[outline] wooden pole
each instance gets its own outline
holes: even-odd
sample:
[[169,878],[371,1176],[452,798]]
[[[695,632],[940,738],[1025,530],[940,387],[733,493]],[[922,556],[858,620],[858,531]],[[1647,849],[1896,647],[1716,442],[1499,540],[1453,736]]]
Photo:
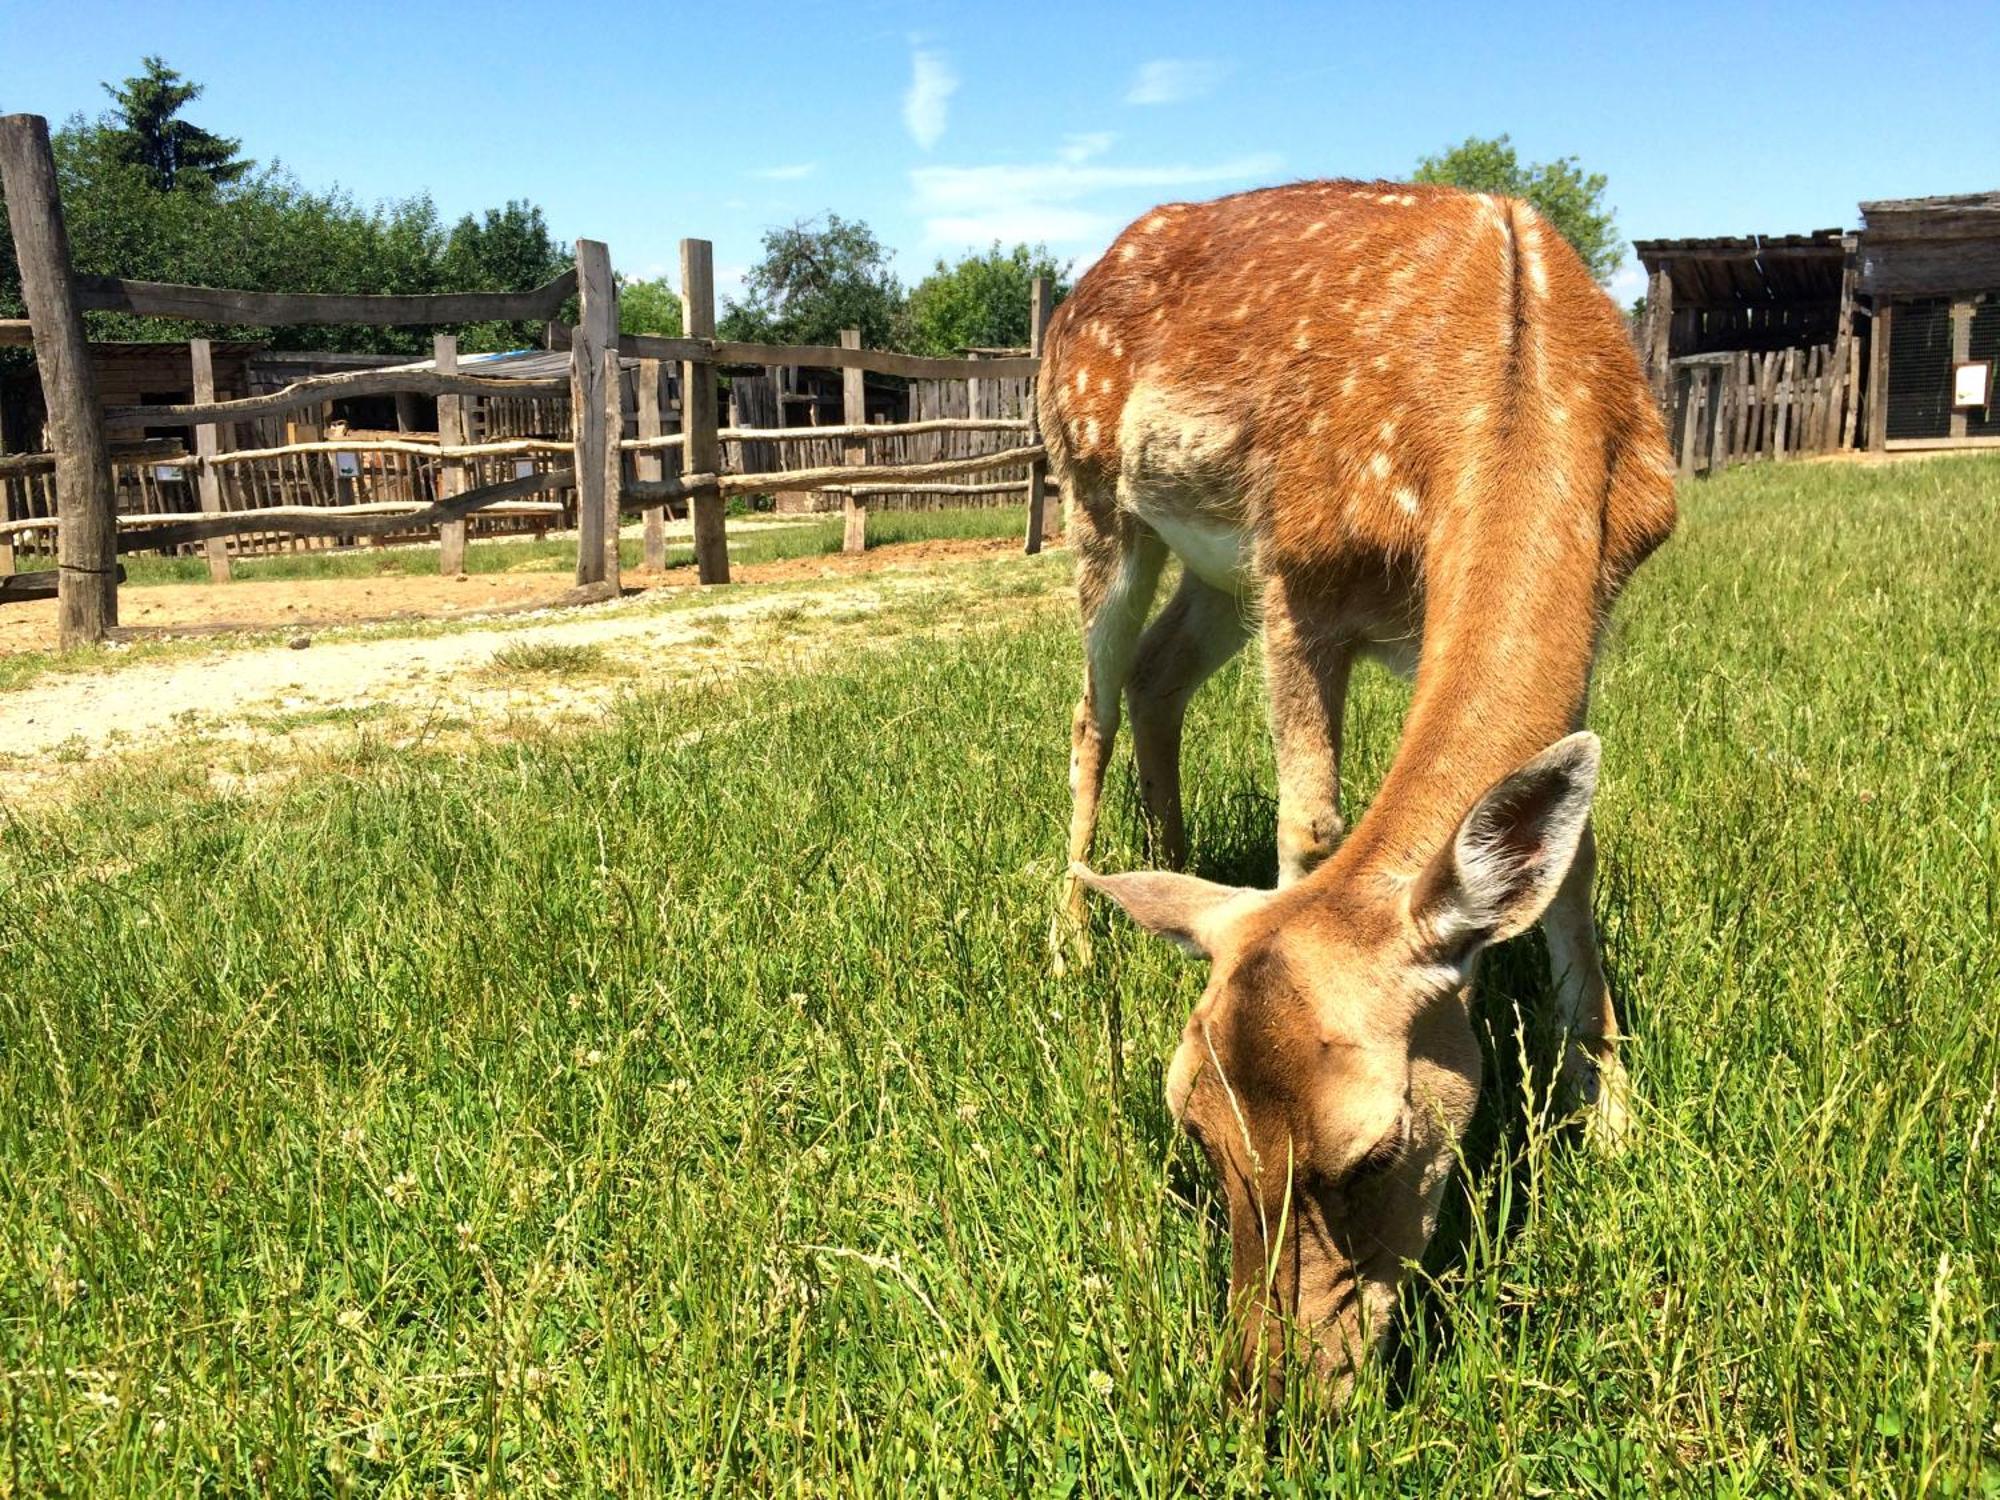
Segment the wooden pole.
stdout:
[[101,641],[117,621],[116,505],[110,462],[80,309],[46,120],[33,114],[0,116],[0,185],[4,190],[56,461],[56,486],[59,502],[58,555],[59,641],[64,648]]
[[[1971,359],[1970,341],[1975,307],[1970,299],[1961,298],[1953,302],[1950,312],[1953,366]],[[1968,409],[1954,404],[1950,409],[1948,433],[1953,440],[1961,440],[1968,436]]]
[[578,511],[578,557],[575,577],[577,584],[619,583],[618,532],[619,494],[607,491],[607,449],[615,454],[618,433],[607,424],[605,394],[600,388],[605,367],[604,353],[618,348],[617,296],[608,248],[602,241],[580,240],[575,245],[581,309],[572,336],[571,387],[575,482]]
[[[843,424],[849,427],[865,427],[867,421],[865,393],[865,372],[859,369],[842,369]],[[853,554],[863,553],[866,547],[867,502],[865,498],[849,492],[844,498],[843,552]],[[845,440],[843,447],[843,463],[851,467],[865,467],[867,463],[866,439],[855,437]],[[841,348],[858,349],[862,347],[860,329],[843,329],[840,333]]]
[[1673,310],[1673,282],[1670,270],[1662,269],[1651,273],[1648,280],[1647,307],[1648,343],[1646,360],[1647,372],[1657,403],[1665,410],[1672,389],[1671,358],[1671,325]]
[[[719,411],[714,366],[690,361],[682,363],[682,475],[720,474]],[[683,239],[680,246],[684,336],[713,340],[716,326],[712,244],[705,240]],[[691,495],[690,506],[698,580],[706,585],[730,582],[724,500],[719,491]]]
[[[661,398],[663,378],[663,364],[657,359],[642,359],[639,364],[636,394],[637,436],[643,440],[664,435]],[[664,570],[666,564],[665,505],[661,503],[644,508],[643,567],[656,572]],[[642,450],[635,456],[635,475],[642,483],[664,479],[664,465],[660,450]]]
[[[1045,458],[1034,461],[1029,468],[1028,511],[1024,551],[1030,555],[1039,554],[1052,519],[1053,497],[1046,492],[1047,465]],[[1051,288],[1046,278],[1036,276],[1031,283],[1030,328],[1030,354],[1039,360],[1043,355],[1045,333],[1052,305]],[[1029,438],[1034,444],[1041,441],[1039,422],[1039,372],[1029,394]]]
[[[468,524],[463,518],[443,522],[439,529],[439,568],[442,578],[464,574]],[[441,447],[459,446],[469,441],[463,397],[447,394],[437,399],[438,436]],[[440,462],[436,484],[436,498],[441,501],[456,497],[467,489],[467,472],[464,460],[446,459]],[[457,336],[439,333],[434,339],[434,365],[439,374],[457,374]]]
[[[203,423],[194,428],[195,452],[203,462],[197,472],[196,482],[200,509],[205,514],[219,514],[223,511],[220,470],[210,462],[221,450],[220,428],[215,424]],[[196,403],[214,402],[216,395],[211,342],[204,338],[189,340],[193,398]],[[232,566],[226,539],[217,536],[203,543],[212,582],[228,582],[232,575]]]
[[1877,452],[1886,451],[1889,386],[1889,355],[1892,333],[1893,305],[1879,298],[1873,308],[1871,335],[1870,370],[1866,395],[1868,410],[1868,449]]

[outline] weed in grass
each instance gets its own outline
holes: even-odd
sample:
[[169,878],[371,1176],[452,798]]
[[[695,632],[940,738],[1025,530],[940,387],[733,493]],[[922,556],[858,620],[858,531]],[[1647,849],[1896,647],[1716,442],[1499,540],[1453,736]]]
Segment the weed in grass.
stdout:
[[601,674],[609,665],[609,654],[603,645],[592,643],[576,643],[539,640],[518,640],[507,643],[494,652],[487,669],[492,675],[545,675],[577,677]]
[[[1490,956],[1477,1013],[1490,1071],[1437,1253],[1407,1299],[1397,1352],[1337,1422],[1292,1401],[1265,1422],[1229,1403],[1220,1311],[1229,1241],[1217,1187],[1164,1110],[1159,1076],[1203,975],[1123,924],[1104,927],[1093,968],[1055,979],[1042,950],[1068,806],[1062,779],[1078,642],[1067,610],[1014,611],[844,665],[632,697],[590,733],[526,733],[464,757],[388,742],[255,796],[218,798],[173,765],[103,776],[86,805],[16,812],[0,851],[0,1367],[8,1373],[0,1471],[22,1493],[649,1489],[668,1493],[1975,1494],[2000,1482],[1994,1383],[2000,1288],[2000,796],[2000,463],[1858,470],[1766,464],[1691,487],[1680,537],[1633,580],[1607,645],[1592,710],[1606,743],[1599,912],[1628,1026],[1639,1130],[1610,1163],[1565,1148],[1543,1121],[1545,963],[1532,936]],[[1194,703],[1185,749],[1196,870],[1223,879],[1271,878],[1272,775],[1255,661],[1229,667]],[[1369,669],[1349,715],[1348,805],[1364,802],[1393,749],[1404,690]],[[1107,798],[1106,867],[1143,862],[1134,777],[1122,761]]]

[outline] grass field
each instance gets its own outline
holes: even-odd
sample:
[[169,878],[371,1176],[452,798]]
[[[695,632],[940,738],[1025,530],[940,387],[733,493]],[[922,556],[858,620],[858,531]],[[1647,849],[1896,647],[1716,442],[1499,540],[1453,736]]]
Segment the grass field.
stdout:
[[[1344,1418],[1232,1406],[1217,1332],[1229,1237],[1205,1168],[1165,1115],[1159,1075],[1202,976],[1164,946],[1108,925],[1089,971],[1051,978],[1041,948],[1061,854],[1075,627],[1053,606],[940,623],[930,642],[859,663],[636,698],[600,729],[447,756],[369,738],[261,802],[215,797],[195,775],[109,773],[67,810],[22,810],[0,826],[0,1488],[26,1493],[683,1493],[1990,1494],[2000,1489],[2000,939],[2000,461],[1853,469],[1796,465],[1736,471],[1689,490],[1680,537],[1634,580],[1600,669],[1592,721],[1606,739],[1599,908],[1628,1024],[1639,1133],[1624,1157],[1601,1163],[1542,1126],[1536,1011],[1547,989],[1536,937],[1494,956],[1479,1007],[1493,1062],[1451,1225],[1408,1304],[1398,1358],[1366,1379]],[[1225,878],[1269,878],[1273,781],[1253,662],[1232,669],[1196,702],[1188,766],[1197,869]],[[1393,749],[1402,691],[1370,670],[1350,710],[1349,800],[1364,801]],[[1103,864],[1137,863],[1135,790],[1119,769]]]
[[[434,545],[309,550],[235,559],[231,576],[242,581],[373,577],[387,575],[436,576],[439,554]],[[1012,537],[1023,535],[1027,516],[1024,504],[929,511],[875,510],[868,519],[869,547],[921,540]],[[780,518],[759,516],[748,526],[736,522],[731,532],[731,557],[739,566],[840,552],[844,533],[841,514],[799,518],[798,524],[776,524]],[[472,574],[533,571],[574,572],[577,545],[573,534],[565,537],[482,540],[467,545],[465,571]],[[208,565],[202,556],[168,557],[134,554],[123,559],[130,584],[208,583]],[[690,538],[668,539],[666,568],[693,568],[695,559]],[[621,542],[621,566],[634,570],[642,564],[642,543],[630,537]],[[54,567],[53,555],[21,559],[24,572]]]

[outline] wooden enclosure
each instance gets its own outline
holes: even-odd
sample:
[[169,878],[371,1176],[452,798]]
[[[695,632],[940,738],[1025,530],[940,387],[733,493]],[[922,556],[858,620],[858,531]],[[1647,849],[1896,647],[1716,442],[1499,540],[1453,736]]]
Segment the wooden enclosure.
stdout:
[[[725,500],[753,494],[836,494],[847,517],[846,548],[863,547],[870,505],[1013,494],[1030,500],[1026,549],[1038,550],[1046,525],[1045,454],[1035,431],[1032,393],[1050,298],[1037,282],[1033,302],[1034,353],[975,359],[935,359],[860,348],[857,334],[832,347],[733,343],[716,339],[711,253],[706,241],[682,241],[683,338],[620,337],[610,250],[599,241],[578,241],[576,269],[533,291],[409,296],[261,293],[78,276],[70,263],[45,120],[19,115],[0,118],[0,162],[29,319],[0,325],[0,339],[33,340],[46,408],[48,451],[0,457],[0,576],[14,572],[16,547],[55,537],[64,644],[101,640],[115,627],[119,552],[202,548],[216,577],[228,576],[232,547],[436,534],[443,568],[458,569],[469,523],[573,521],[578,531],[577,599],[608,597],[619,588],[619,522],[629,510],[643,513],[646,561],[659,566],[668,508],[691,511],[698,571],[704,584],[728,581]],[[223,396],[215,348],[203,339],[187,344],[188,400],[158,401],[159,386],[134,401],[106,402],[95,388],[80,314],[95,309],[244,326],[343,324],[418,326],[548,320],[575,294],[581,310],[563,349],[485,359],[459,358],[452,335],[438,335],[434,360],[301,375],[279,387]],[[801,393],[800,371],[839,371],[841,422],[785,426],[783,395]],[[388,398],[400,430],[330,430],[331,403]],[[868,399],[870,375],[906,389],[905,421]],[[751,384],[724,427],[724,391],[737,374],[769,386],[761,402]],[[405,431],[419,400],[436,402],[436,432]]]

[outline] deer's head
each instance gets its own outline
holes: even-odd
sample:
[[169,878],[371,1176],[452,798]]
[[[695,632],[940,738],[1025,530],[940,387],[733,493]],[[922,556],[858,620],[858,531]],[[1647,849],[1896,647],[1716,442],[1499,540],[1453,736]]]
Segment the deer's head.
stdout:
[[1481,1058],[1464,1000],[1479,952],[1532,926],[1555,895],[1575,854],[1595,787],[1600,747],[1592,734],[1567,737],[1492,786],[1464,815],[1453,836],[1415,876],[1333,864],[1282,892],[1247,891],[1173,873],[1077,874],[1147,929],[1211,960],[1210,980],[1186,1027],[1165,1083],[1169,1108],[1211,1160],[1227,1198],[1233,1246],[1230,1306],[1242,1329],[1241,1372],[1247,1391],[1275,1388],[1288,1328],[1304,1341],[1331,1396],[1343,1396],[1361,1359],[1384,1338],[1403,1276],[1430,1240],[1459,1139],[1474,1112]]

